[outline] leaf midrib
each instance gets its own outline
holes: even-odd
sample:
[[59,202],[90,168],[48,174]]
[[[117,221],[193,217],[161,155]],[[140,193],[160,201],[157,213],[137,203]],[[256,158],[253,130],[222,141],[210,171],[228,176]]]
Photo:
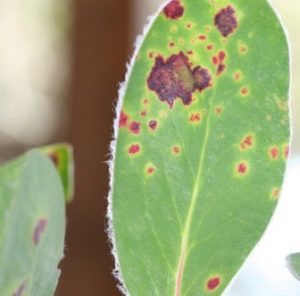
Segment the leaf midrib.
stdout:
[[212,113],[213,113],[212,108],[214,101],[216,89],[215,87],[213,95],[210,98],[208,117],[206,121],[205,130],[205,134],[200,155],[198,168],[196,177],[192,193],[191,200],[188,210],[184,225],[183,233],[181,243],[180,253],[175,276],[175,287],[174,292],[175,290],[174,296],[181,296],[181,291],[182,281],[185,267],[187,250],[190,235],[190,231],[194,212],[196,203],[199,196],[199,191],[200,193],[202,183],[201,180],[204,162],[206,156],[206,152],[210,135],[210,124]]

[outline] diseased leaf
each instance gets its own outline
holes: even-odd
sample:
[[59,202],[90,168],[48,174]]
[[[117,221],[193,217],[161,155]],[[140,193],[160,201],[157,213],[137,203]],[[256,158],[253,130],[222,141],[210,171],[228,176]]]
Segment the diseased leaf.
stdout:
[[291,272],[295,277],[296,278],[300,281],[300,253],[296,253],[289,255],[286,260],[288,265],[288,267]]
[[53,295],[55,290],[60,273],[57,266],[63,255],[65,228],[65,208],[63,187],[59,176],[50,159],[37,150],[34,150],[0,168],[0,290],[0,294],[4,296],[29,296],[33,295],[46,296]]
[[126,82],[121,92],[115,135],[117,139],[114,148],[114,162],[112,166],[112,199],[109,211],[117,265],[124,291],[133,296],[148,295],[181,296],[220,295],[237,272],[263,233],[276,206],[282,184],[289,147],[289,121],[288,102],[289,80],[289,52],[286,38],[278,18],[266,0],[241,1],[237,0],[173,0],[163,7],[146,32],[142,42],[134,56]]
[[59,173],[63,184],[66,202],[71,202],[74,194],[74,174],[73,151],[73,147],[68,144],[55,144],[41,148],[41,151],[51,158]]

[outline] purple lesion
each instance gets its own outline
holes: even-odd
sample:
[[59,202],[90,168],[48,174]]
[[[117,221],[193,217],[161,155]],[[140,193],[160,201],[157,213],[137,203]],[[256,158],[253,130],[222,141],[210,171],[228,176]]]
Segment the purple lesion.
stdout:
[[168,4],[166,5],[163,11],[166,17],[172,19],[176,20],[182,17],[184,13],[184,8],[179,0],[173,0]]
[[218,29],[224,38],[228,36],[234,32],[238,26],[238,22],[235,14],[236,12],[234,8],[230,5],[225,8],[222,9],[215,15],[214,20],[215,25]]
[[173,105],[176,98],[181,98],[183,105],[189,105],[192,101],[192,93],[197,90],[201,92],[205,89],[211,86],[211,76],[208,70],[200,66],[198,66],[192,69],[192,67],[187,56],[182,51],[178,54],[172,55],[166,60],[161,56],[156,57],[155,64],[152,69],[147,81],[149,89],[156,92],[160,100],[167,103],[172,108]]
[[32,237],[33,244],[36,246],[39,244],[41,237],[45,230],[46,229],[47,221],[45,218],[41,218],[36,225],[33,232]]

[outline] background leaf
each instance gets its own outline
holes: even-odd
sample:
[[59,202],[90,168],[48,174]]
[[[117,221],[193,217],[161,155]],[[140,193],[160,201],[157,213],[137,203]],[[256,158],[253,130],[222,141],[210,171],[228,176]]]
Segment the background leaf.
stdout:
[[109,212],[112,220],[116,260],[120,278],[130,295],[220,295],[236,273],[262,235],[276,206],[282,184],[289,147],[289,124],[288,103],[289,77],[289,53],[286,37],[277,17],[266,0],[243,1],[173,0],[161,10],[146,31],[143,41],[134,56],[126,83],[122,90],[116,130],[117,139],[112,170],[112,207]]
[[300,281],[300,253],[296,253],[292,254],[287,257],[287,261],[288,267],[292,274]]
[[73,148],[69,144],[63,143],[61,144],[56,144],[44,147],[41,148],[41,151],[45,153],[52,160],[60,175],[64,189],[65,196],[66,202],[71,202],[74,194],[74,171],[73,152]]
[[56,268],[63,255],[65,228],[65,213],[64,194],[62,184],[58,174],[50,159],[37,150],[34,150],[0,168],[0,276],[0,295],[9,295],[20,296],[31,295],[48,296],[54,294],[60,271]]

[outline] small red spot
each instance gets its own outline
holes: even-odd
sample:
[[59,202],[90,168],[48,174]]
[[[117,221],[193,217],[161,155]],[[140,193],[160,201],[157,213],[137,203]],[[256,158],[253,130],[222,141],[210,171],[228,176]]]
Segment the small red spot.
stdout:
[[11,295],[14,296],[20,296],[24,295],[24,294],[26,287],[26,283],[22,283],[21,285],[16,292]]
[[209,279],[206,285],[207,289],[207,290],[211,291],[217,289],[221,282],[220,278],[218,277],[214,277],[210,279]]
[[147,111],[145,110],[144,110],[139,114],[143,117],[145,117],[147,115]]
[[244,150],[251,148],[253,145],[254,137],[251,135],[249,135],[245,137],[240,145],[241,149]]
[[147,173],[148,175],[152,175],[155,171],[155,168],[151,166],[152,167],[148,167],[147,169]]
[[281,191],[279,188],[274,188],[271,193],[271,198],[274,199],[278,199],[280,197]]
[[248,169],[248,167],[246,163],[239,163],[237,167],[237,171],[238,173],[243,175],[247,173]]
[[207,50],[211,51],[214,47],[211,43],[210,45],[207,45]]
[[129,119],[127,114],[126,114],[122,111],[120,115],[119,123],[119,127],[126,127],[128,122],[128,118]]
[[192,113],[189,118],[189,121],[193,123],[196,123],[201,121],[201,117],[200,113]]
[[220,106],[219,106],[215,108],[215,111],[216,115],[220,115],[223,111],[223,108]]
[[151,120],[149,123],[149,127],[151,130],[155,130],[156,129],[158,124],[156,120]]
[[220,51],[218,57],[219,55],[219,59],[221,63],[224,61],[225,61],[226,55],[227,54],[223,51]]
[[144,105],[148,105],[149,102],[148,99],[144,99],[143,101]]
[[288,159],[290,153],[290,149],[289,145],[285,145],[283,151],[283,155],[284,159]]
[[206,35],[199,35],[198,38],[200,41],[205,41],[207,39]]
[[234,79],[238,81],[238,79],[239,81],[241,77],[241,73],[239,72],[235,72],[234,75]]
[[217,76],[219,76],[225,71],[226,67],[227,66],[223,64],[219,64],[218,67],[217,72]]
[[269,149],[269,154],[271,158],[275,160],[278,159],[279,153],[279,148],[276,146],[272,147]]
[[43,218],[41,219],[40,219],[34,229],[32,237],[32,240],[35,246],[37,246],[40,241],[41,237],[41,236],[45,230],[47,224],[47,220]]
[[130,130],[133,134],[138,135],[140,133],[140,129],[141,123],[136,121],[135,121],[131,122],[131,123],[129,127]]
[[176,20],[182,17],[184,13],[184,7],[181,5],[180,0],[172,0],[163,10],[166,17],[172,19]]
[[177,155],[180,154],[181,150],[182,149],[178,146],[173,146],[172,148],[172,152]]
[[193,50],[188,50],[190,51],[187,51],[188,56],[189,55],[193,55],[194,54]]
[[136,154],[140,152],[140,148],[141,149],[139,144],[132,144],[129,148],[128,150],[129,154]]
[[218,65],[219,64],[219,60],[217,56],[213,56],[212,58],[212,62],[214,65]]
[[249,88],[245,86],[246,87],[242,87],[240,91],[241,95],[246,96],[249,94]]
[[247,46],[243,45],[241,45],[240,48],[240,53],[243,54],[247,52],[248,50]]

